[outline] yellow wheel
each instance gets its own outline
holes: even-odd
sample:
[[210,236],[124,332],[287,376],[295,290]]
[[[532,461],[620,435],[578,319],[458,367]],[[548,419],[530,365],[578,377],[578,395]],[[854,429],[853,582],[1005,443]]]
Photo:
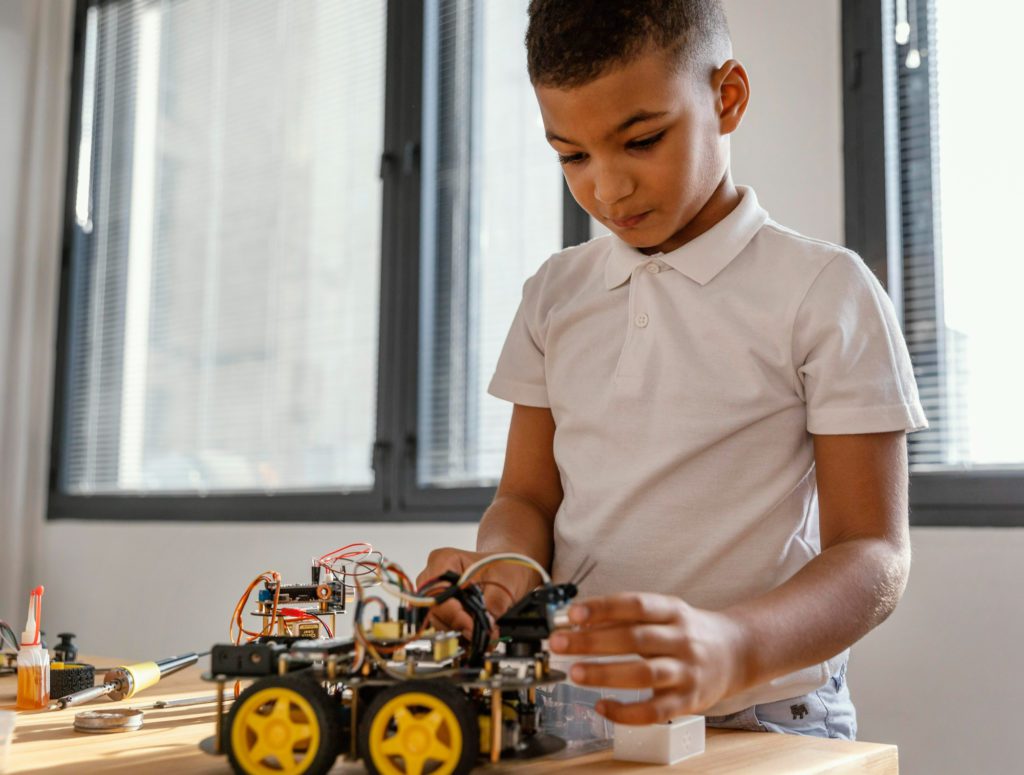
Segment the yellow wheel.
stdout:
[[314,681],[298,676],[273,676],[257,682],[245,690],[233,705],[226,724],[228,757],[235,771],[249,775],[315,775],[328,772],[337,756],[340,734],[337,709],[332,707],[325,691]]
[[455,686],[436,680],[402,682],[381,692],[370,705],[360,726],[360,748],[368,771],[374,775],[463,775],[471,770],[479,752],[479,727],[476,714],[465,694]]

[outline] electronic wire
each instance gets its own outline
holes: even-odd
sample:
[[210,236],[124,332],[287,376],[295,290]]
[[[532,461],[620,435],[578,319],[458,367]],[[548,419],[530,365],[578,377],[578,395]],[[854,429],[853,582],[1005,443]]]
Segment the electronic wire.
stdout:
[[546,568],[529,556],[516,553],[500,553],[490,555],[479,560],[466,569],[458,581],[460,585],[466,582],[480,570],[488,565],[497,562],[507,562],[528,567],[538,572],[544,584],[551,584],[551,578]]
[[[326,553],[314,560],[315,564],[326,569],[333,574],[342,577],[343,583],[346,577],[358,577],[376,575],[379,569],[386,561],[381,552],[375,549],[368,542],[355,542]],[[368,561],[374,554],[378,559],[374,562]],[[342,567],[337,567],[340,562]]]
[[[545,584],[551,583],[551,577],[547,570],[539,563],[531,557],[516,553],[500,553],[485,557],[474,563],[462,573],[457,583],[460,587],[465,588],[470,580],[481,570],[491,564],[498,562],[506,562],[527,567],[538,572]],[[415,594],[405,590],[400,586],[389,581],[380,576],[382,586],[390,592],[412,606],[421,607],[433,607],[437,602],[433,596],[423,595],[423,590],[428,589],[441,579],[435,578],[425,583]]]
[[[528,556],[515,553],[502,553],[483,558],[472,565],[454,582],[439,578],[427,581],[414,595],[405,589],[403,584],[397,584],[385,578],[384,574],[392,570],[399,574],[399,579],[412,586],[407,576],[393,563],[382,563],[377,574],[383,588],[415,607],[432,607],[438,605],[438,598],[453,586],[459,587],[458,597],[463,606],[474,620],[474,637],[469,658],[479,658],[482,654],[488,638],[488,628],[481,625],[488,620],[481,595],[470,592],[473,576],[488,565],[498,562],[507,562],[527,567],[538,572],[545,584],[551,582],[550,576],[545,568]],[[356,639],[381,670],[396,678],[408,678],[390,667],[380,652],[391,653],[419,638],[426,625],[426,617],[419,631],[410,638],[386,647],[373,644],[367,636],[362,623],[362,617],[367,605],[372,602],[377,602],[386,609],[384,601],[376,596],[364,597],[362,580],[354,578],[357,604],[353,625],[353,631]],[[436,677],[459,674],[460,669],[425,672],[422,677]],[[510,591],[498,582],[485,582],[497,585],[514,599]],[[433,594],[426,594],[443,584],[443,588]]]
[[[265,635],[272,634],[280,616],[278,606],[280,591],[280,574],[276,571],[271,570],[262,573],[252,580],[238,601],[229,624],[229,637],[235,645],[239,645],[244,638],[250,643]],[[246,606],[253,591],[261,581],[274,584],[274,595],[270,615],[263,618],[263,624],[259,632],[251,631],[245,628],[243,621]],[[241,682],[237,680],[234,685],[234,695],[235,699],[239,698]]]
[[[409,678],[408,674],[397,671],[388,665],[388,661],[368,638],[362,624],[361,618],[365,609],[362,583],[357,577],[355,585],[357,599],[356,614],[353,621],[353,631],[356,641],[361,647],[363,651],[357,664],[353,669],[357,670],[368,655],[372,659],[379,669],[395,679],[405,680]],[[424,678],[447,677],[458,675],[465,672],[461,669],[441,669],[434,671],[417,673],[417,677]],[[424,619],[424,624],[415,635],[397,644],[380,648],[387,651],[392,652],[419,638],[426,628]]]
[[[272,634],[279,617],[278,605],[280,593],[280,574],[276,571],[271,570],[262,573],[251,581],[236,605],[229,626],[229,637],[236,645],[240,644],[243,638],[247,638],[247,642],[251,642],[260,637]],[[263,624],[259,632],[248,630],[244,625],[244,610],[249,598],[256,587],[261,581],[274,584],[274,596],[270,614],[264,617]],[[237,627],[238,633],[234,632]]]

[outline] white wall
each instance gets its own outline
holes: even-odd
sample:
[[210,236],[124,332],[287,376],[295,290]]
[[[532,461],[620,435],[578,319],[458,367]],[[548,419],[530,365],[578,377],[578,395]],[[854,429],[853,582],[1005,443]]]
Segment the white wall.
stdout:
[[1021,599],[1024,577],[1024,529],[929,529],[912,530],[913,558],[911,576],[905,596],[891,618],[854,647],[850,668],[850,686],[860,714],[860,739],[898,743],[903,772],[912,775],[1021,772],[1017,743],[1024,714],[1021,710],[1023,682],[1019,668],[1024,632],[1024,604]]
[[[20,144],[22,140],[22,124],[17,119],[22,117],[25,104],[25,85],[27,81],[28,55],[28,42],[23,35],[25,10],[22,3],[0,3],[0,73],[4,74],[0,82],[0,96],[4,98],[5,111],[13,120],[0,120],[0,253],[12,253],[15,247],[15,227],[14,216],[17,211],[18,173],[20,169]],[[6,354],[5,338],[0,337],[0,357]],[[8,287],[8,277],[0,274],[0,288]],[[0,262],[0,267],[7,266]]]
[[[151,659],[191,650],[206,650],[214,642],[228,642],[228,625],[234,606],[251,579],[264,570],[279,570],[285,583],[302,583],[309,579],[311,558],[355,541],[368,541],[412,574],[419,573],[431,547],[449,545],[474,548],[476,525],[460,524],[373,525],[369,523],[293,524],[262,523],[208,524],[182,523],[96,523],[70,521],[50,523],[44,527],[38,576],[46,585],[45,619],[50,633],[57,627],[78,633],[82,646],[91,653],[136,659]],[[339,631],[348,631],[339,620]]]
[[762,204],[777,221],[815,238],[842,243],[844,233],[842,135],[841,30],[838,0],[723,0],[734,42],[734,57],[746,67],[752,92],[747,114],[731,142],[734,180],[754,187]]
[[[1018,764],[1010,745],[1021,718],[1016,654],[1024,635],[1020,593],[1024,530],[914,529],[914,566],[907,594],[894,616],[855,648],[849,680],[859,708],[862,739],[898,743],[904,773],[1012,772]],[[473,527],[464,525],[388,525],[142,524],[61,522],[44,525],[34,575],[48,586],[45,620],[50,630],[74,629],[91,652],[145,659],[210,644],[224,636],[233,602],[251,576],[269,566],[302,579],[310,556],[353,540],[371,540],[409,569],[417,569],[432,545],[472,545]],[[839,0],[726,0],[738,57],[749,68],[754,94],[750,112],[733,145],[737,182],[752,184],[774,218],[814,236],[841,242],[843,217]],[[17,165],[1,164],[0,197],[11,188]],[[0,119],[0,139],[14,131],[17,110]],[[0,32],[0,53],[14,52]]]
[[[16,272],[13,256],[17,245],[17,222],[21,153],[28,78],[28,42],[24,34],[26,12],[22,4],[0,2],[0,105],[4,106],[0,116],[0,392],[0,400],[11,401],[7,388],[10,370],[16,355],[6,331],[14,325],[11,312]],[[23,586],[21,574],[25,565],[19,558],[22,553],[25,532],[11,525],[5,529],[4,520],[0,514],[0,618],[7,618],[16,598],[9,586]],[[15,455],[0,437],[0,484],[15,474]],[[6,415],[0,406],[0,434],[6,433]],[[0,495],[0,503],[6,500]]]

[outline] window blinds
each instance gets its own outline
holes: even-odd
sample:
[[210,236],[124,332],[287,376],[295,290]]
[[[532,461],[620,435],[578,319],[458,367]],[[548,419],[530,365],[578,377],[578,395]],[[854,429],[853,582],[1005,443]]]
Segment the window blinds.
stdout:
[[562,175],[553,150],[547,145],[536,101],[527,74],[524,44],[527,0],[496,2],[445,0],[426,3],[424,62],[424,143],[422,172],[421,333],[417,483],[425,488],[489,485],[497,481],[502,467],[511,406],[485,393],[520,298],[522,284],[550,254],[561,248],[562,208]]

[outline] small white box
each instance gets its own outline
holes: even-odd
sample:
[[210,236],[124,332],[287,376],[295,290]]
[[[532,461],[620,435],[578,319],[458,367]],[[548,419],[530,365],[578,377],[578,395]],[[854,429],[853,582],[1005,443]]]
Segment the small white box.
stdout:
[[619,760],[659,764],[674,764],[687,758],[705,752],[705,720],[703,716],[683,716],[664,723],[644,726],[636,726],[615,724],[613,758]]

